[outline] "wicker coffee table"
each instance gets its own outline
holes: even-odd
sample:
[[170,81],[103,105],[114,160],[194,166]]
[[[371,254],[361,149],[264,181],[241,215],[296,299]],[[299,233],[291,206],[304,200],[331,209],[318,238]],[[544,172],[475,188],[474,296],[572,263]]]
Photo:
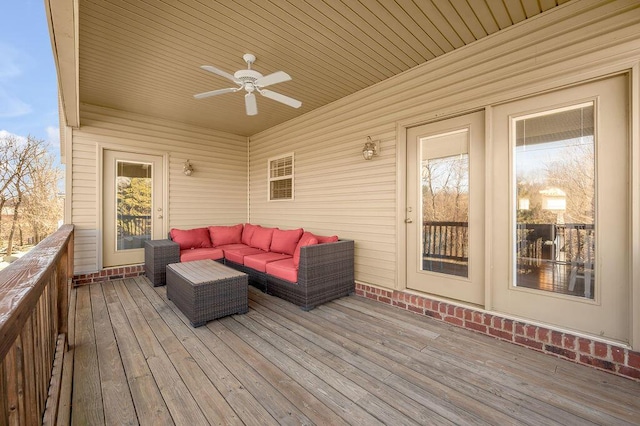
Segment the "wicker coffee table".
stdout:
[[198,327],[211,320],[233,314],[242,314],[248,312],[248,279],[247,275],[211,260],[201,260],[189,262],[169,264],[166,269],[167,285],[167,296],[183,313],[189,320],[193,327]]

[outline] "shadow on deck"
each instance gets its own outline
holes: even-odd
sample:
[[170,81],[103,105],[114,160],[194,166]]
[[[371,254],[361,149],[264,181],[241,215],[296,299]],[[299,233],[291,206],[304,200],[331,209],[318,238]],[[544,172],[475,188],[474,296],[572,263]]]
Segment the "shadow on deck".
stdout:
[[73,291],[71,308],[76,310],[70,340],[75,354],[72,403],[72,424],[219,424],[403,424],[636,424],[640,416],[640,383],[574,364],[356,296],[346,297],[321,306],[309,312],[250,287],[250,312],[227,317],[194,329],[166,297],[165,287],[152,288],[144,277],[79,287]]

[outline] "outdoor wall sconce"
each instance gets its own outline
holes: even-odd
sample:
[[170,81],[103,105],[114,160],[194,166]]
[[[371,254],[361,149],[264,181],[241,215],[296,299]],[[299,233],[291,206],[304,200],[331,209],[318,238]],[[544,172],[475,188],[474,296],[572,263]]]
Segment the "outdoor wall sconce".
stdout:
[[191,176],[194,170],[189,160],[187,160],[183,165],[183,173],[187,176]]
[[371,160],[373,157],[378,155],[379,149],[379,141],[372,141],[372,140],[368,135],[367,137],[367,141],[364,146],[362,152],[363,158],[366,160]]

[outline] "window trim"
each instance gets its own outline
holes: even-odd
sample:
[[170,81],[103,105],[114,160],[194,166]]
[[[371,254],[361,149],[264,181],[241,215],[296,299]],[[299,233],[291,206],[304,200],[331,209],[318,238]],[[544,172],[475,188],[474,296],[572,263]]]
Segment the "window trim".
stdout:
[[[271,157],[267,159],[267,201],[271,202],[290,201],[294,200],[295,176],[295,161],[294,154],[292,151],[291,153],[283,154],[277,156]],[[273,198],[272,194],[271,183],[275,181],[282,181],[285,180],[291,180],[291,194],[290,198]],[[291,159],[291,174],[286,175],[284,176],[272,177],[271,174],[272,169],[271,168],[272,162],[279,160],[284,160],[289,158]]]

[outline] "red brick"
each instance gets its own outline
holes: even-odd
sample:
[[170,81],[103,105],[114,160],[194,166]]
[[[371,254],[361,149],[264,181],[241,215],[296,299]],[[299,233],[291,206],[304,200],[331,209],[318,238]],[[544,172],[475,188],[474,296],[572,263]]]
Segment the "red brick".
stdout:
[[530,339],[536,339],[536,335],[537,327],[532,325],[527,325],[525,328],[526,336]]
[[407,309],[407,304],[399,301],[395,301],[394,300],[393,305],[404,309]]
[[465,327],[471,329],[478,331],[479,331],[486,334],[487,332],[487,328],[486,326],[482,324],[478,324],[473,322],[466,321],[465,323]]
[[440,303],[436,301],[431,301],[431,310],[435,312],[438,312],[439,310],[439,305]]
[[524,331],[525,324],[518,322],[516,323],[515,324],[515,334],[518,335],[524,336],[525,334],[525,329]]
[[551,334],[551,343],[556,346],[561,347],[562,345],[562,333],[556,331],[552,331]]
[[367,292],[366,297],[373,300],[377,300],[377,296],[374,294],[368,293]]
[[589,365],[610,371],[615,371],[615,364],[609,361],[604,360],[585,355],[580,355],[579,359],[581,363]]
[[493,316],[489,314],[483,314],[483,319],[482,324],[483,324],[489,327],[491,326],[494,316]]
[[566,334],[565,333],[563,340],[563,347],[568,349],[575,350],[576,348],[576,337],[572,335]]
[[512,337],[511,333],[508,333],[502,330],[497,329],[493,328],[489,328],[489,330],[488,331],[490,335],[501,338],[505,340],[512,341]]
[[636,379],[640,380],[640,369],[637,369],[625,366],[619,366],[618,371],[619,374]]
[[445,314],[447,313],[448,305],[448,304],[441,302],[439,304],[439,312]]
[[465,309],[464,312],[464,317],[465,321],[472,322],[473,315],[473,311],[469,310],[470,309]]
[[625,351],[622,347],[611,346],[611,353],[613,361],[620,364],[624,363],[625,355]]
[[407,308],[408,310],[419,314],[424,315],[424,309],[416,306],[410,305],[408,305]]
[[379,301],[386,304],[391,304],[391,299],[387,297],[381,296],[378,298],[378,302]]
[[588,339],[584,338],[579,338],[578,341],[578,348],[581,353],[586,354],[592,354],[591,349],[591,345],[592,341]]
[[492,321],[491,325],[493,328],[502,329],[503,329],[503,319],[499,317],[495,317],[495,315],[492,319]]
[[447,314],[451,316],[455,316],[455,311],[456,307],[453,305],[448,305],[447,308]]
[[483,317],[482,313],[476,312],[474,310],[473,315],[473,322],[480,324],[483,324]]
[[604,343],[600,342],[595,341],[597,342],[594,342],[594,355],[599,358],[607,358],[608,354],[608,347],[609,346]]
[[357,295],[363,297],[364,295],[364,291],[361,289],[357,288],[355,292],[356,294]]
[[514,323],[513,320],[508,319],[504,319],[503,322],[503,327],[502,327],[504,331],[511,332],[513,331],[513,327]]
[[425,299],[421,297],[420,296],[417,300],[417,306],[423,308],[425,307]]
[[464,308],[460,307],[456,307],[455,312],[455,316],[458,318],[463,319],[464,317]]
[[453,316],[446,316],[444,319],[444,321],[458,326],[463,326],[463,321],[460,319]]
[[551,353],[564,357],[569,359],[574,360],[576,359],[576,353],[573,351],[567,349],[552,345],[544,345],[544,350]]
[[629,351],[628,354],[628,360],[627,365],[632,368],[639,369],[640,369],[640,354],[639,352]]
[[442,318],[442,317],[439,312],[433,311],[425,311],[425,315],[436,319],[441,320]]
[[543,346],[543,344],[542,343],[535,340],[520,336],[515,336],[514,340],[515,342],[535,349],[542,350]]

